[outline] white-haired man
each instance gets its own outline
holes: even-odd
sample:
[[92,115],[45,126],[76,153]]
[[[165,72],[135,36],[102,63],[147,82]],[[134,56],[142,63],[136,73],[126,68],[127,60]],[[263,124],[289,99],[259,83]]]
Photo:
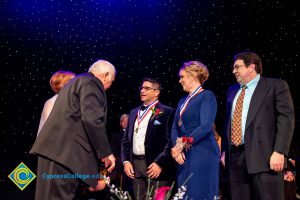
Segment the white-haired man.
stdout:
[[99,172],[101,161],[104,162],[109,171],[113,170],[115,166],[115,158],[112,153],[108,140],[106,131],[107,109],[107,104],[105,91],[110,87],[115,78],[115,69],[113,65],[107,61],[103,60],[99,60],[92,65],[89,69],[89,73],[79,75],[72,79],[59,93],[51,114],[40,131],[41,135],[36,140],[30,152],[38,155],[37,185],[36,188],[36,199],[78,199],[78,192],[82,184],[92,190],[97,190],[99,176]]

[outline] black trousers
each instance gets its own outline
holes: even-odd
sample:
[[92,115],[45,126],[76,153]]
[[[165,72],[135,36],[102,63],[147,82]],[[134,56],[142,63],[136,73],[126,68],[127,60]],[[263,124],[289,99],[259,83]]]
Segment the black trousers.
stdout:
[[230,154],[230,178],[229,176],[230,184],[230,195],[232,200],[284,200],[284,184],[283,173],[281,172],[278,173],[271,170],[267,172],[263,172],[254,174],[248,174],[246,162],[245,157],[245,150],[243,145],[239,147],[232,147]]
[[135,177],[133,180],[133,187],[135,198],[133,199],[140,200],[145,200],[146,198],[148,188],[148,184],[150,189],[152,188],[152,196],[157,188],[164,186],[169,186],[171,185],[170,181],[158,181],[148,178],[147,172],[148,168],[147,170],[146,160],[142,158],[132,160],[134,161],[133,165],[134,167]]
[[83,199],[82,188],[81,181],[77,179],[57,178],[50,178],[46,175],[71,174],[73,173],[65,167],[54,161],[43,157],[39,156],[38,161],[37,178],[36,189],[35,200],[60,200],[65,199],[63,200]]

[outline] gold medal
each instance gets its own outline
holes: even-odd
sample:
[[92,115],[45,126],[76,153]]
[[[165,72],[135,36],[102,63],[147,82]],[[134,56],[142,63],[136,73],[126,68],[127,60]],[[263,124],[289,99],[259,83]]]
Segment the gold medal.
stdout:
[[135,130],[135,133],[138,133],[138,126]]
[[181,118],[178,122],[178,126],[182,126],[182,121]]

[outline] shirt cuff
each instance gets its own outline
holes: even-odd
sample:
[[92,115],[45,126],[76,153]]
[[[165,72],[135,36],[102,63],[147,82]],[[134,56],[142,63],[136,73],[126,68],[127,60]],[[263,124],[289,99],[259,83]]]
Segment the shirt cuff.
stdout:
[[123,163],[123,167],[125,163],[126,163],[130,161],[124,161]]

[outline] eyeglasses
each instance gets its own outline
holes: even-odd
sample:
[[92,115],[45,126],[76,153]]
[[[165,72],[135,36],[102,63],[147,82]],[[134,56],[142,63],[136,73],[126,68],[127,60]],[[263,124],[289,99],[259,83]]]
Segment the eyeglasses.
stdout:
[[155,88],[144,86],[140,86],[139,89],[140,91],[144,89],[145,90],[147,91],[152,90],[157,90],[159,89]]
[[234,69],[238,69],[243,66],[247,66],[245,65],[236,65],[232,66],[233,71]]

